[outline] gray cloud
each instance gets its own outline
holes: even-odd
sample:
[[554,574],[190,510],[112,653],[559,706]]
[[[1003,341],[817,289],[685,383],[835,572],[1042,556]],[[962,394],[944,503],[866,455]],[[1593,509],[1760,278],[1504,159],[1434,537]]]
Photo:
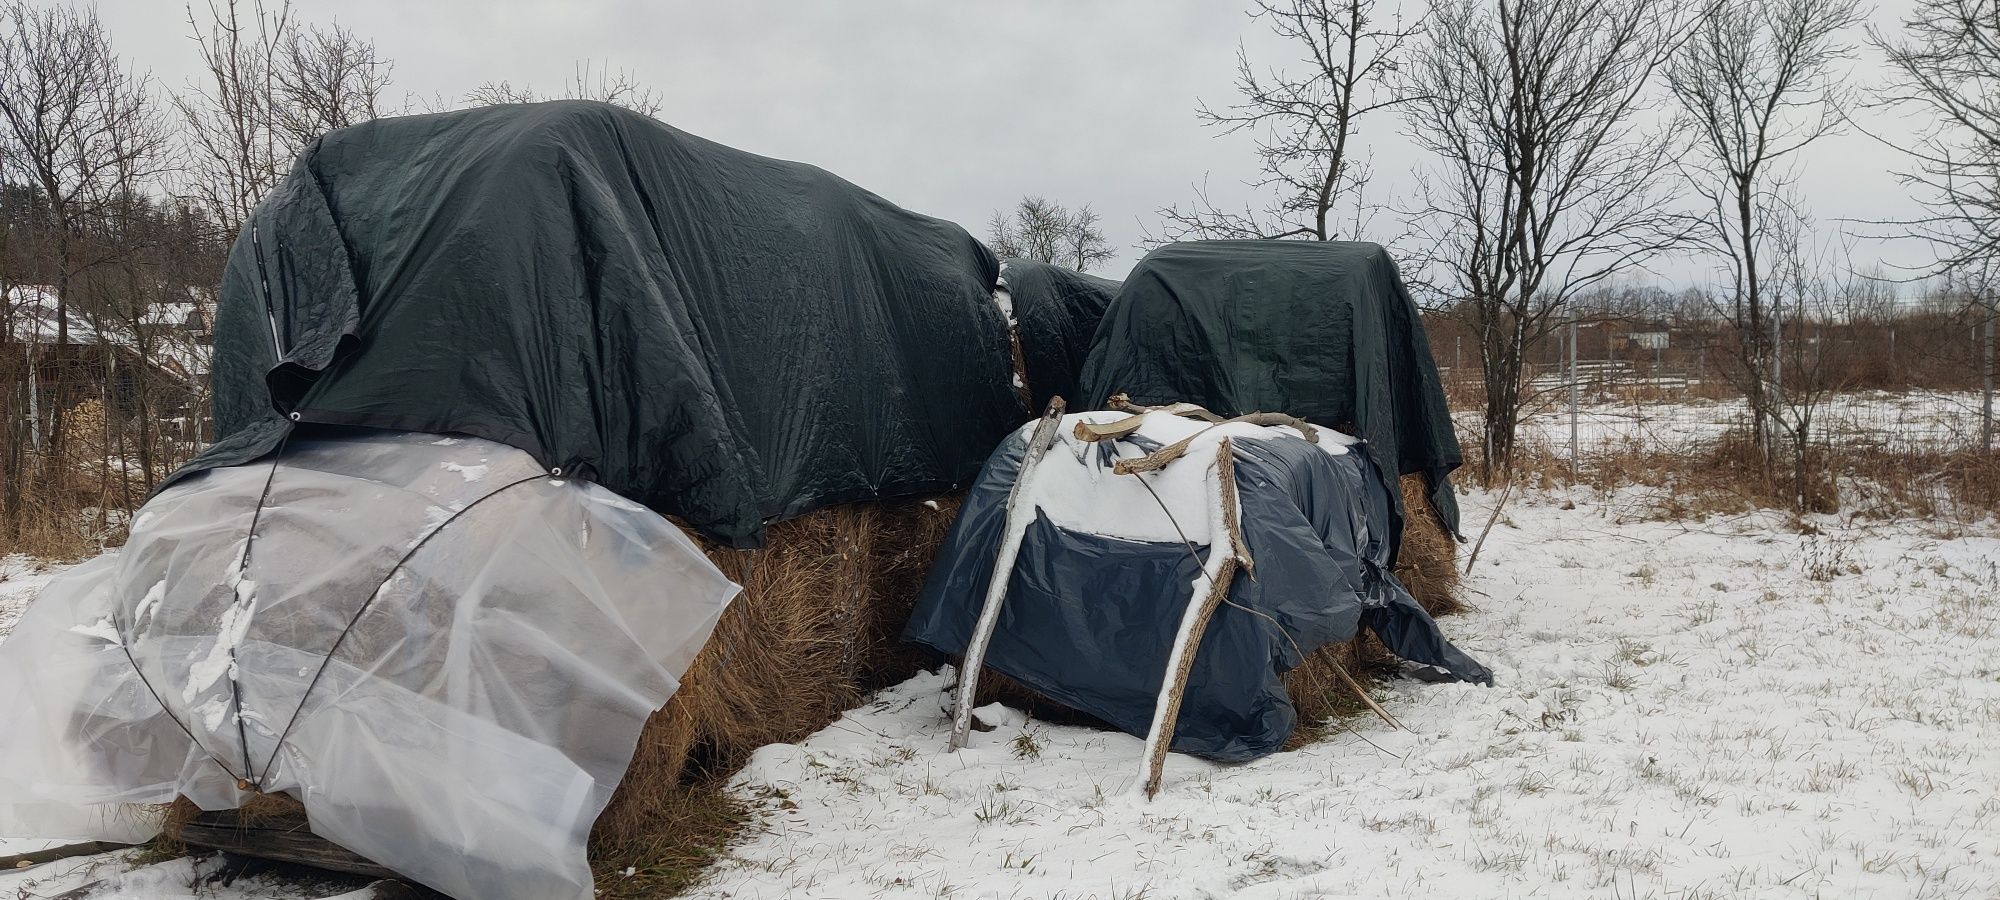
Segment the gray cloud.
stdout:
[[[688,131],[754,152],[815,163],[912,209],[958,221],[978,233],[989,214],[1028,192],[1096,206],[1121,253],[1108,274],[1120,274],[1141,255],[1134,247],[1159,206],[1184,199],[1205,176],[1217,200],[1247,202],[1254,163],[1246,137],[1218,137],[1192,115],[1196,99],[1227,102],[1239,39],[1257,60],[1283,63],[1292,55],[1227,0],[1168,3],[1151,0],[1047,1],[975,5],[894,0],[596,3],[442,0],[298,0],[296,10],[311,21],[337,21],[373,39],[394,64],[396,93],[454,99],[488,79],[558,90],[579,59],[630,70],[664,98],[663,118]],[[1826,140],[1802,159],[1802,189],[1830,238],[1842,219],[1908,216],[1914,210],[1891,175],[1895,153],[1854,132]],[[99,11],[124,56],[176,88],[195,76],[197,65],[184,10],[170,0],[102,0]],[[1370,199],[1407,198],[1419,160],[1397,134],[1402,122],[1384,115],[1364,127],[1377,179]],[[1922,250],[1862,244],[1855,259],[1921,263]],[[1707,266],[1698,260],[1667,260],[1657,268],[1677,282],[1701,281]],[[1910,125],[1866,110],[1860,115],[1869,129],[1896,134]],[[1872,51],[1861,48],[1855,79],[1879,78]],[[1902,2],[1875,11],[1876,21],[1893,27]],[[1381,232],[1361,238],[1391,237],[1391,222],[1379,220]]]

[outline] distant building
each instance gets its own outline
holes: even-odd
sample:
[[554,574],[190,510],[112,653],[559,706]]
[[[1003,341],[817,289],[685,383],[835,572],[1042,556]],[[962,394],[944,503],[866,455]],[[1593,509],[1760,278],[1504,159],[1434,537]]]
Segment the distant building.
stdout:
[[1667,349],[1670,345],[1669,332],[1661,331],[1650,331],[1646,332],[1627,332],[1617,337],[1617,343],[1624,349],[1660,351]]

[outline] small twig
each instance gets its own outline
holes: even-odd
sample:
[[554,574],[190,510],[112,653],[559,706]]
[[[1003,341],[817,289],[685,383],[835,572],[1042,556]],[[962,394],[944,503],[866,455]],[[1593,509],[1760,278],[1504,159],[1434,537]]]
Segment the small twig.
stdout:
[[1511,472],[1500,496],[1494,506],[1487,522],[1481,532],[1468,559],[1466,574],[1470,574],[1485,540],[1499,517],[1504,506],[1511,493],[1513,478]]
[[1339,663],[1328,660],[1334,670],[1347,685],[1352,689],[1365,705],[1386,723],[1396,730],[1409,730],[1377,703],[1367,692],[1364,687],[1345,670]]

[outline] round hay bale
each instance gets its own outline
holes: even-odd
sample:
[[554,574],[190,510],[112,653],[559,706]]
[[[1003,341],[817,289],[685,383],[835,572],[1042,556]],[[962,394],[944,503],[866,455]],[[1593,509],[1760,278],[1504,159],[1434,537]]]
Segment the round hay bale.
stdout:
[[[764,548],[738,551],[699,538],[707,555],[742,588],[667,704],[644,727],[626,775],[592,831],[591,854],[603,897],[670,894],[686,886],[724,845],[747,814],[723,789],[724,781],[761,745],[799,740],[828,725],[869,690],[914,675],[923,659],[899,640],[902,628],[959,507],[957,495],[857,503],[824,509],[769,526]],[[306,829],[304,807],[287,794],[257,795],[244,809],[205,814],[183,797],[163,809],[163,845],[179,850],[183,829],[199,815],[204,822],[264,828],[283,821]]]
[[927,499],[908,498],[832,507],[770,526],[763,549],[734,550],[703,542],[711,559],[745,589],[725,613],[706,647],[691,665],[674,697],[647,723],[626,776],[593,830],[593,858],[620,863],[650,857],[683,830],[690,808],[717,791],[720,780],[740,767],[759,746],[797,741],[833,722],[868,690],[914,675],[922,659],[899,638],[933,559],[957,513],[958,496]]
[[[1373,634],[1364,629],[1351,641],[1331,643],[1308,655],[1304,663],[1283,675],[1301,725],[1286,749],[1317,739],[1313,725],[1335,718],[1367,712],[1367,707],[1335,670],[1339,667],[1366,685],[1372,673],[1394,668],[1395,659]],[[1459,596],[1460,573],[1456,563],[1457,543],[1445,530],[1432,509],[1422,475],[1407,475],[1399,479],[1405,510],[1404,530],[1394,573],[1426,611],[1435,617],[1460,612],[1465,607]]]

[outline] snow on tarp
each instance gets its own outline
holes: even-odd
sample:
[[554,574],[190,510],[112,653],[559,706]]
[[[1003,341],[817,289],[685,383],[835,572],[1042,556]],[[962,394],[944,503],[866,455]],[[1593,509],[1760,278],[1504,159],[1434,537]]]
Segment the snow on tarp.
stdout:
[[[1226,761],[1252,759],[1278,750],[1298,720],[1279,676],[1323,644],[1349,639],[1365,625],[1402,658],[1442,667],[1465,681],[1491,681],[1489,671],[1453,646],[1388,569],[1395,493],[1360,441],[1316,426],[1317,444],[1290,428],[1234,423],[1219,426],[1163,412],[1148,413],[1137,433],[1119,441],[1083,442],[1073,435],[1076,422],[1117,422],[1127,414],[1101,411],[1065,416],[1056,445],[1037,464],[1018,503],[1031,506],[1002,612],[984,664],[1047,696],[1139,737],[1148,734],[1169,653],[1213,542],[1211,461],[1222,437],[1233,439],[1242,533],[1255,564],[1254,577],[1240,575],[1211,621],[1196,654],[1171,749]],[[999,548],[1010,538],[1005,506],[1032,425],[1000,444],[970,492],[924,588],[904,638],[950,656],[962,653],[973,630]],[[1156,472],[1136,476],[1113,473],[1114,460],[1139,456],[1200,432],[1184,457]]]
[[316,833],[455,897],[535,900],[592,896],[585,844],[591,826],[624,774],[646,716],[664,704],[736,589],[682,531],[657,514],[589,482],[549,477],[527,453],[477,438],[358,431],[339,435],[295,435],[275,462],[209,470],[164,489],[139,512],[127,545],[53,579],[0,648],[0,717],[10,735],[0,747],[0,835],[134,840],[154,833],[158,823],[134,807],[185,795],[207,809],[233,808],[245,799],[237,779],[302,799]]
[[1192,402],[1224,415],[1282,411],[1328,427],[1353,427],[1392,475],[1424,474],[1434,506],[1448,532],[1458,533],[1457,505],[1446,478],[1463,462],[1439,377],[1418,313],[1393,260],[1381,246],[1369,243],[1277,240],[1221,240],[1167,244],[1150,252],[1129,274],[1099,325],[1081,376],[1078,409],[1102,406],[1112,394],[1123,392],[1142,405]]
[[743,153],[609,104],[562,101],[373,120],[319,137],[260,206],[231,251],[219,300],[214,371],[218,441],[187,469],[246,463],[277,447],[294,417],[303,422],[475,435],[525,450],[546,468],[589,479],[735,546],[757,546],[766,523],[837,503],[958,488],[970,481],[991,446],[1026,415],[1010,386],[1012,366],[1005,318],[992,302],[998,261],[958,225],[910,212],[816,167]]
[[1035,260],[1009,259],[1002,265],[1002,279],[1017,327],[1033,410],[1044,409],[1055,395],[1077,401],[1078,377],[1090,350],[1094,334],[1120,286],[1118,282]]

